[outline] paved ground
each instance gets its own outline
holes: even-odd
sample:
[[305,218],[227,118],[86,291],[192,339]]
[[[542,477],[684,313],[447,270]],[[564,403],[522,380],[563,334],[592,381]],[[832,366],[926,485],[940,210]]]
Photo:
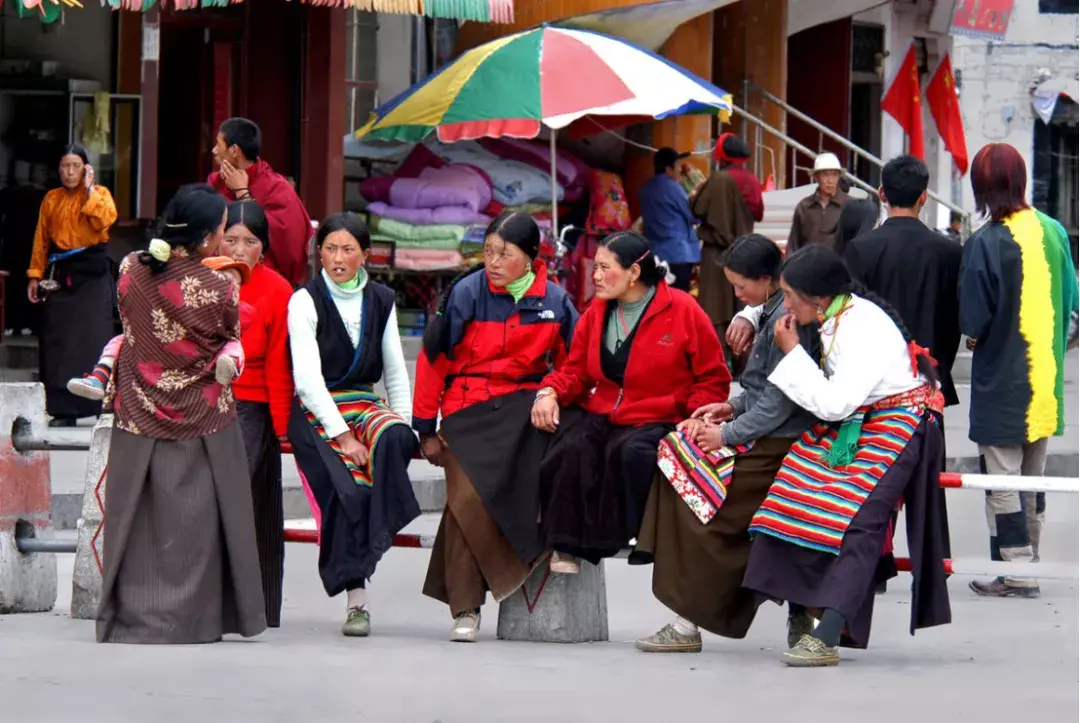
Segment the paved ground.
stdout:
[[[708,635],[701,655],[643,655],[631,648],[630,641],[661,626],[670,616],[649,594],[649,570],[614,561],[607,566],[611,643],[572,646],[508,643],[494,639],[496,607],[488,604],[479,645],[445,643],[449,622],[445,609],[419,594],[428,552],[396,548],[387,556],[370,586],[375,634],[367,640],[349,640],[338,635],[344,600],[326,600],[315,573],[316,549],[306,545],[289,545],[287,565],[285,627],[250,641],[230,640],[218,645],[181,647],[104,646],[93,643],[93,624],[67,618],[72,556],[61,556],[61,597],[55,614],[0,617],[0,721],[43,723],[191,722],[268,723],[303,721],[403,723],[658,722],[738,719],[892,723],[957,720],[1012,723],[1035,715],[1041,723],[1077,721],[1078,600],[1077,582],[1043,581],[1040,600],[986,600],[973,597],[961,575],[950,580],[954,624],[907,636],[909,576],[902,575],[879,600],[871,649],[846,653],[838,669],[802,671],[785,669],[775,661],[783,638],[783,611],[766,606],[746,641],[728,641]],[[1050,496],[1043,552],[1045,562],[1077,569],[1078,515],[1076,496]],[[954,544],[958,558],[984,558],[986,542],[979,492],[950,492]],[[432,531],[437,518],[426,516],[413,525],[414,531]]]

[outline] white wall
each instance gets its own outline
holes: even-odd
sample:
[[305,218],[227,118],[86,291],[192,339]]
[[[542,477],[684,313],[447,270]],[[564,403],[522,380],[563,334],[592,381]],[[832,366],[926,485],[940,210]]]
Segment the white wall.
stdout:
[[103,88],[113,88],[113,49],[114,19],[112,11],[92,1],[83,3],[83,9],[71,9],[64,12],[62,19],[48,25],[32,18],[18,18],[12,1],[4,5],[0,27],[0,45],[5,59],[49,60],[58,62],[67,77],[99,81]]
[[378,105],[384,103],[409,87],[412,63],[412,45],[414,16],[386,13],[378,13],[377,50],[378,56],[377,65],[379,89],[378,94]]
[[[953,63],[962,75],[960,99],[970,157],[989,142],[1003,142],[1015,146],[1024,157],[1028,167],[1030,196],[1034,129],[1036,116],[1030,102],[1029,92],[1040,69],[1047,68],[1055,78],[1076,79],[1080,57],[1077,49],[1079,24],[1077,15],[1039,15],[1037,0],[1016,0],[1004,43],[992,43],[959,37],[954,39]],[[973,196],[966,176],[962,185],[965,208],[973,207]]]

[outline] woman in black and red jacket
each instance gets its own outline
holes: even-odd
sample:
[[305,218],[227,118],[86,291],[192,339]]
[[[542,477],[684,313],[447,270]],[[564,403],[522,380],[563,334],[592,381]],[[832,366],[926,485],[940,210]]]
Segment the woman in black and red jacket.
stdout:
[[641,234],[623,231],[606,239],[597,251],[593,278],[597,295],[580,320],[566,365],[545,377],[531,413],[536,428],[557,434],[539,470],[545,487],[542,535],[545,546],[563,555],[552,556],[551,569],[556,572],[577,572],[576,556],[593,563],[618,552],[638,533],[654,471],[658,442],[702,405],[727,401],[731,379],[719,339],[709,318],[691,295],[669,287],[663,280],[664,272]]
[[539,434],[530,424],[530,410],[542,378],[565,361],[577,314],[565,292],[547,278],[545,265],[536,259],[540,244],[540,231],[531,217],[519,212],[502,214],[491,222],[485,233],[484,266],[457,278],[445,295],[437,316],[429,323],[417,366],[412,427],[420,434],[425,459],[445,468],[447,499],[423,589],[424,594],[448,604],[454,619],[451,641],[475,642],[480,622],[480,608],[489,589],[498,602],[519,588],[545,550],[538,537],[539,466],[548,445],[548,435]]

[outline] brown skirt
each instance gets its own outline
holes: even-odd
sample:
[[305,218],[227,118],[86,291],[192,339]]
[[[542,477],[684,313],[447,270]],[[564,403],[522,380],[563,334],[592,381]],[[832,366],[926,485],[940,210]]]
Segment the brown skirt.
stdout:
[[114,428],[110,447],[104,520],[103,585],[96,629],[98,642],[160,644],[185,644],[213,642],[232,632],[251,637],[265,631],[266,623],[247,463],[239,426],[235,423],[207,437],[178,441],[147,438]]
[[770,437],[758,440],[749,451],[737,457],[726,499],[714,517],[703,525],[661,472],[656,473],[646,507],[645,517],[631,563],[653,562],[653,593],[658,600],[678,615],[717,635],[741,639],[745,636],[755,617],[758,601],[756,594],[741,587],[752,543],[747,532],[752,517],[763,501],[793,441],[789,438]]
[[432,551],[422,594],[448,604],[453,616],[482,607],[489,589],[497,603],[506,599],[524,583],[533,568],[520,560],[493,517],[489,513],[472,482],[451,450],[445,446],[442,455],[446,479],[447,501]]

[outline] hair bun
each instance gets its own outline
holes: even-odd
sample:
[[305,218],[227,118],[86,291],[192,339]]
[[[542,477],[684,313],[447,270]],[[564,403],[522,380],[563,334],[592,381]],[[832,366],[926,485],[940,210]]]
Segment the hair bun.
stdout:
[[170,257],[172,249],[170,245],[165,241],[159,238],[153,238],[149,243],[148,252],[150,256],[159,262],[163,263],[167,262]]

